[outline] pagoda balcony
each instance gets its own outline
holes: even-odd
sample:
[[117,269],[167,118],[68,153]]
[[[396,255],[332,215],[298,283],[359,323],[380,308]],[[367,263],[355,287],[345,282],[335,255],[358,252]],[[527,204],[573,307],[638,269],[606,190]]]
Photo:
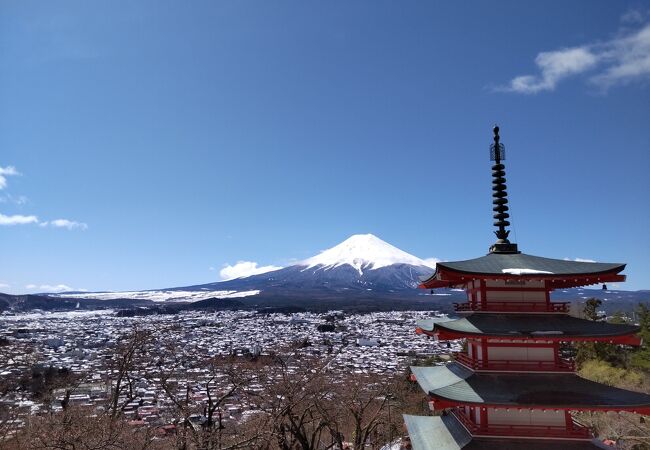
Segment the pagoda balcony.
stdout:
[[455,360],[466,367],[475,371],[502,371],[506,372],[513,371],[538,372],[575,372],[575,364],[572,360],[566,359],[560,359],[557,361],[539,361],[517,360],[496,360],[492,359],[485,361],[478,360],[471,357],[465,353],[459,353],[455,355]]
[[491,424],[493,425],[482,426],[472,421],[463,411],[456,409],[452,409],[451,412],[456,419],[474,436],[502,436],[515,437],[522,436],[527,437],[550,438],[587,439],[593,438],[590,429],[584,425],[573,419],[569,427],[565,426],[523,425]]
[[520,312],[533,313],[537,312],[544,313],[550,312],[555,313],[565,313],[569,312],[570,306],[570,302],[526,302],[508,301],[500,302],[490,301],[485,303],[479,302],[453,303],[456,312]]

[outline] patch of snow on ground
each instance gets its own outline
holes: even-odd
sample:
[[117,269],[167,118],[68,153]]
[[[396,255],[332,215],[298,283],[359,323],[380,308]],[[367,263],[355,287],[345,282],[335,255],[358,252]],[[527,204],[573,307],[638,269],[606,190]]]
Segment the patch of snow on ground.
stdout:
[[383,446],[380,450],[398,450],[402,449],[402,440],[403,439],[399,438],[398,439],[394,441]]
[[133,291],[115,292],[83,293],[67,294],[63,293],[54,295],[53,296],[68,298],[107,300],[121,299],[146,300],[157,302],[173,301],[178,302],[193,302],[213,298],[238,298],[257,295],[261,292],[259,290],[239,291],[230,290],[214,291],[188,291],[166,290],[159,290],[155,291]]
[[28,313],[24,313],[13,315],[0,315],[2,321],[19,321],[41,319],[45,318],[62,319],[60,318],[69,319],[89,318],[95,316],[113,315],[115,311],[112,309],[104,309],[100,310],[76,311],[51,312],[47,311]]

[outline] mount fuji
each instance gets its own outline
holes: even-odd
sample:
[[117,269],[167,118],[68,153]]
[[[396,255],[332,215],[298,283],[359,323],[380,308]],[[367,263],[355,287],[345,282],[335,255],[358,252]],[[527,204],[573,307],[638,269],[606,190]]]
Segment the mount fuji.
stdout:
[[200,288],[220,289],[224,288],[236,290],[249,289],[258,289],[263,292],[275,289],[318,289],[331,292],[350,291],[367,292],[371,291],[382,292],[391,292],[416,291],[420,276],[433,273],[435,267],[435,263],[421,259],[399,249],[371,234],[352,236],[334,247],[323,251],[317,255],[287,267],[257,275],[203,285],[189,287],[193,289]]
[[403,251],[371,234],[361,234],[352,236],[339,244],[312,257],[286,267],[259,274],[206,284],[155,290],[123,292],[67,292],[47,295],[70,300],[127,300],[140,302],[189,303],[195,304],[214,303],[225,299],[259,307],[312,304],[320,302],[332,306],[351,302],[367,302],[403,299],[415,299],[424,303],[427,292],[417,289],[419,277],[433,273],[436,261],[422,259]]

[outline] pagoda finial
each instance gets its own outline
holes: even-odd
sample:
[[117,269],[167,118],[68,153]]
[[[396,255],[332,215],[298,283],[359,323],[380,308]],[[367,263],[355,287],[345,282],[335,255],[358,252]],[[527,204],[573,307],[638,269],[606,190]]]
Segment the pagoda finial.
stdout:
[[493,195],[494,226],[498,228],[495,232],[497,239],[496,243],[490,247],[490,253],[518,253],[517,245],[509,242],[508,238],[510,231],[505,228],[511,225],[509,221],[507,191],[505,172],[505,166],[502,162],[505,158],[505,149],[504,145],[500,143],[499,128],[496,124],[493,129],[494,137],[494,142],[490,147],[490,152],[491,160],[495,162],[492,168],[493,183],[492,184]]

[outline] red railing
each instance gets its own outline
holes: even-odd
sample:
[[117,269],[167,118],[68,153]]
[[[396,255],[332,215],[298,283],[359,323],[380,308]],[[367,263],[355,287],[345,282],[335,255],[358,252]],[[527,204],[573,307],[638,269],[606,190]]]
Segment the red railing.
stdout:
[[518,371],[534,371],[571,372],[575,371],[575,363],[571,360],[561,358],[558,362],[554,361],[533,361],[511,360],[495,360],[481,361],[474,359],[465,353],[458,353],[454,356],[458,362],[473,370]]
[[513,312],[558,312],[565,313],[569,311],[570,306],[570,302],[528,302],[508,301],[499,302],[489,301],[484,304],[480,302],[454,303],[454,307],[456,312],[471,311]]
[[470,432],[474,436],[521,436],[542,437],[553,438],[551,437],[582,439],[591,439],[591,434],[590,429],[574,420],[571,428],[556,426],[534,425],[490,425],[482,427],[474,422],[461,411],[457,409],[452,409],[451,412]]

